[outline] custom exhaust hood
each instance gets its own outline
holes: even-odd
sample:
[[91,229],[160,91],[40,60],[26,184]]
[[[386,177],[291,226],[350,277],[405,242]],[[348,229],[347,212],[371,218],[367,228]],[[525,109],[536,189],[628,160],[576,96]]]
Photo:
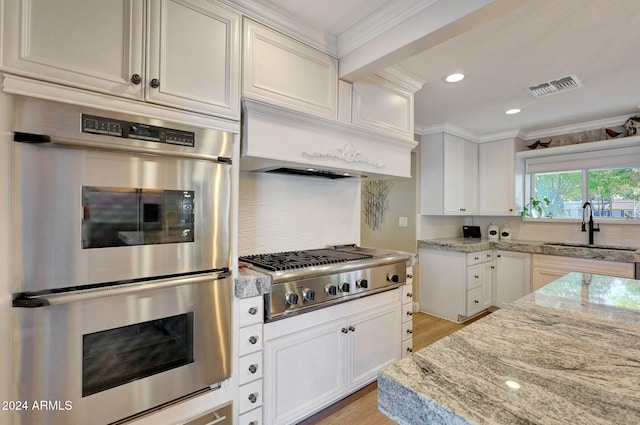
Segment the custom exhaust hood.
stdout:
[[245,99],[243,103],[242,141],[241,150],[240,169],[244,171],[270,172],[337,179],[351,177],[371,178],[396,177],[410,177],[411,151],[418,142],[388,136],[372,130],[349,123],[312,116],[256,101]]

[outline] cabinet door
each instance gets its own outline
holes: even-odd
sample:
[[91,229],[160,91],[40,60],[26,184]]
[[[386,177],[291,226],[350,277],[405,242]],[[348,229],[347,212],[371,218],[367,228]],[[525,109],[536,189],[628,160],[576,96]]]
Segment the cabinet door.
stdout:
[[267,341],[265,344],[264,397],[265,423],[276,425],[294,423],[309,412],[326,405],[342,397],[345,391],[345,359],[346,344],[349,334],[341,330],[347,326],[345,321],[334,321],[326,324],[307,329],[293,334]]
[[496,305],[501,308],[506,304],[514,301],[530,292],[530,271],[531,255],[527,253],[522,253],[506,251],[497,251],[496,260]]
[[478,181],[479,187],[478,191],[479,209],[479,215],[514,215],[515,207],[515,179],[514,156],[514,140],[505,140],[480,144],[478,148],[478,172],[479,176]]
[[493,262],[486,262],[482,264],[483,269],[482,282],[481,308],[484,310],[492,306],[493,304],[493,297],[494,275],[495,266],[494,266]]
[[143,94],[142,84],[131,83],[133,75],[143,76],[143,57],[144,5],[143,0],[55,0],[5,0],[2,21],[3,42],[0,67],[8,72],[61,84],[134,98],[142,99]]
[[408,140],[413,140],[413,92],[376,75],[372,75],[353,83],[353,123],[356,125]]
[[245,18],[244,22],[243,55],[243,96],[297,111],[336,120],[337,116],[337,99],[338,89],[337,60],[317,50]]
[[239,120],[239,107],[240,91],[239,87],[240,39],[240,15],[206,0],[158,0],[149,2],[149,15],[148,60],[146,80],[146,99],[151,102]]
[[378,309],[374,312],[356,316],[347,320],[349,335],[347,351],[348,375],[347,391],[363,385],[374,380],[379,370],[401,358],[401,334],[400,303],[399,301]]
[[445,134],[443,154],[444,154],[444,165],[443,169],[444,177],[444,215],[472,215],[477,214],[477,145],[452,135]]
[[467,272],[466,261],[467,255],[461,252],[421,248],[419,252],[419,274],[420,282],[419,293],[420,311],[435,316],[456,322],[460,321],[460,316],[466,316],[466,282]]

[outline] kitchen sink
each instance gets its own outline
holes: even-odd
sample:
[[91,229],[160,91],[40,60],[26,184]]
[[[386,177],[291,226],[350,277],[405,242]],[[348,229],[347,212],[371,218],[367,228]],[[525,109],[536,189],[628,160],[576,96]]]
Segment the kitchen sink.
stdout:
[[543,245],[554,247],[569,247],[580,248],[601,249],[622,251],[634,252],[640,249],[640,248],[630,247],[609,246],[603,245],[594,245],[575,243],[563,243],[560,242],[556,243],[546,243]]

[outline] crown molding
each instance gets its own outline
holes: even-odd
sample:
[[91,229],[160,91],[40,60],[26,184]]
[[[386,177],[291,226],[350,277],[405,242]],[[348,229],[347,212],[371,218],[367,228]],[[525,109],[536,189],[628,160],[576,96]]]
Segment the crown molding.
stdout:
[[477,143],[479,142],[479,137],[475,134],[464,128],[448,123],[439,124],[428,126],[414,126],[414,132],[421,136],[438,133],[447,133],[464,139],[470,141]]
[[445,123],[428,126],[424,126],[414,125],[414,132],[419,135],[426,135],[440,132],[444,132],[478,143],[483,143],[507,139],[517,138],[523,140],[537,139],[579,132],[599,129],[611,127],[618,127],[624,125],[631,114],[583,122],[565,126],[561,126],[527,132],[520,129],[509,130],[502,132],[483,135],[478,135],[466,129],[449,123]]
[[622,126],[633,113],[630,114],[602,119],[575,124],[528,132],[525,135],[524,140],[542,138],[578,132],[582,131],[586,131],[612,127]]
[[395,0],[388,3],[368,16],[361,20],[345,31],[337,36],[338,57],[342,57],[365,44],[372,39],[381,35],[392,28],[400,24],[415,14],[435,3],[440,0]]
[[222,3],[240,12],[244,15],[258,22],[336,58],[338,57],[337,37],[318,28],[305,21],[303,21],[281,9],[256,0],[217,0]]
[[426,81],[396,65],[394,65],[383,70],[375,74],[409,90],[414,93],[423,87]]

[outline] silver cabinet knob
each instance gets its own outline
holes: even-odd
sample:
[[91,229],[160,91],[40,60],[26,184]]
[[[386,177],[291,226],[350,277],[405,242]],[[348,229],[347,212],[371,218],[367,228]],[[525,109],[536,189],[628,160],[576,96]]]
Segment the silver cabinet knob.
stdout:
[[258,337],[256,336],[252,336],[249,338],[249,342],[254,345],[258,342]]
[[257,364],[254,364],[250,365],[248,369],[249,369],[250,373],[254,374],[256,373],[258,369],[258,365]]
[[248,397],[248,398],[251,403],[257,403],[258,393],[251,393]]
[[257,312],[258,311],[256,307],[251,307],[248,309],[248,313],[251,315],[255,315]]

